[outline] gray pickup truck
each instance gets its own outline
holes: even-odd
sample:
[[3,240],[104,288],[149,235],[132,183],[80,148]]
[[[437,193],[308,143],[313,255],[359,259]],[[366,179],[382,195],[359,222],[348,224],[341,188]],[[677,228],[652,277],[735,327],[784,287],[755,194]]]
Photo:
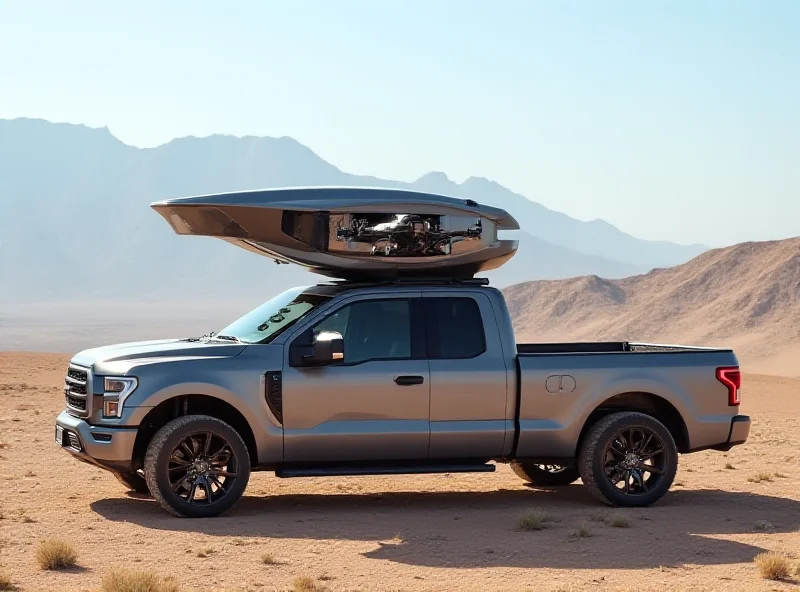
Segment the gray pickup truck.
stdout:
[[[423,277],[352,279],[287,290],[215,333],[203,337],[132,343],[86,350],[73,357],[66,374],[66,408],[56,419],[55,442],[77,458],[111,471],[132,490],[151,494],[168,511],[183,517],[212,517],[231,508],[242,497],[252,470],[271,470],[279,477],[494,471],[497,463],[507,463],[525,481],[541,487],[565,486],[580,479],[598,500],[615,506],[646,506],[659,500],[670,488],[677,470],[678,454],[707,449],[726,450],[747,440],[751,418],[739,414],[741,377],[735,353],[727,349],[624,343],[517,344],[503,295],[480,278],[442,277],[440,273]],[[373,240],[385,240],[386,226],[374,230]],[[447,256],[463,254],[455,238]],[[390,250],[381,243],[381,257]],[[403,246],[395,235],[391,244]],[[203,228],[194,218],[193,229]]]

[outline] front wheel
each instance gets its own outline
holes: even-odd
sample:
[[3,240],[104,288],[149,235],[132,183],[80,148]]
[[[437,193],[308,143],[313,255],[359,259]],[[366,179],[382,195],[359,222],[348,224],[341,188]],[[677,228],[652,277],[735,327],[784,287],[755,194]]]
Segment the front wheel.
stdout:
[[580,478],[578,471],[575,467],[567,465],[553,465],[535,464],[530,462],[520,461],[514,461],[510,463],[511,470],[518,476],[527,482],[535,486],[544,487],[568,486]]
[[177,516],[195,518],[216,516],[231,508],[242,496],[249,480],[250,466],[248,451],[240,435],[228,424],[216,418],[202,415],[188,415],[173,420],[160,429],[153,438],[147,449],[144,466],[147,483],[153,496],[164,509]]
[[650,416],[636,412],[621,412],[605,416],[590,428],[584,439],[579,455],[578,469],[585,485],[596,498],[609,505],[627,507],[644,507],[656,502],[669,490],[677,471],[678,457],[675,443],[670,433],[662,423]]

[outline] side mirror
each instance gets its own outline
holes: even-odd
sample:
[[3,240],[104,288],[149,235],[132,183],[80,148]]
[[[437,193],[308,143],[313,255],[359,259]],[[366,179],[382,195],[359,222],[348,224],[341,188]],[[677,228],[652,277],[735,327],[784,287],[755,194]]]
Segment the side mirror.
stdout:
[[309,331],[298,337],[291,347],[290,357],[292,366],[324,366],[343,361],[344,357],[344,351],[343,338],[340,333],[333,331],[323,331],[314,338]]

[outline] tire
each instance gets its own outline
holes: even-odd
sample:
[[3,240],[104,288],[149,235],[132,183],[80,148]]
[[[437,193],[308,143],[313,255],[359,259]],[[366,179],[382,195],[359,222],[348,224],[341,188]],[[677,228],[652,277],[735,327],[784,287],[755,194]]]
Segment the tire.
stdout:
[[122,473],[115,472],[114,475],[118,481],[128,488],[128,490],[140,494],[150,496],[150,490],[143,474],[137,471],[138,472]]
[[512,461],[510,464],[512,471],[519,477],[525,481],[535,486],[546,487],[556,487],[569,485],[577,481],[580,477],[578,470],[574,466],[562,465],[551,465],[535,464],[531,462],[519,461]]
[[250,477],[250,462],[247,448],[240,435],[228,424],[216,418],[203,415],[188,415],[172,420],[159,430],[148,445],[144,465],[145,478],[153,496],[165,510],[179,517],[194,518],[214,517],[230,509],[243,495]]
[[653,417],[637,412],[621,412],[605,416],[591,427],[585,437],[579,454],[578,469],[582,480],[593,496],[605,504],[622,507],[646,507],[660,500],[670,488],[677,472],[678,456],[674,440],[665,426]]

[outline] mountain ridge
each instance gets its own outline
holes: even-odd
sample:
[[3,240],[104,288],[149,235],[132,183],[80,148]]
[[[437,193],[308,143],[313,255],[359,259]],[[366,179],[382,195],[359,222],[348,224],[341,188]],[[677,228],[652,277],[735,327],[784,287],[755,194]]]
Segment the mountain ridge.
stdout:
[[[150,202],[171,197],[282,186],[367,185],[416,189],[470,198],[508,210],[521,224],[519,252],[505,267],[487,274],[498,287],[534,278],[553,278],[595,273],[609,277],[625,277],[655,267],[683,262],[705,248],[639,240],[608,225],[583,222],[546,208],[484,177],[470,177],[459,185],[440,172],[431,172],[410,183],[346,173],[288,135],[279,138],[217,134],[209,136],[177,138],[156,147],[140,148],[121,142],[109,129],[31,119],[0,120],[0,200],[11,215],[0,217],[0,270],[15,289],[0,292],[0,300],[50,300],[92,298],[140,298],[161,294],[184,297],[201,285],[205,294],[224,295],[232,289],[274,292],[298,283],[315,283],[320,277],[295,269],[283,269],[279,277],[262,259],[211,239],[176,237],[149,209]],[[104,280],[109,271],[138,278],[125,286]]]
[[667,269],[655,269],[643,274],[617,280],[588,276],[559,280],[531,281],[503,289],[519,340],[557,341],[609,340],[678,343],[698,345],[730,346],[752,367],[773,370],[779,366],[794,365],[794,374],[800,375],[800,270],[800,237],[775,241],[752,241],[706,252],[686,263]]

